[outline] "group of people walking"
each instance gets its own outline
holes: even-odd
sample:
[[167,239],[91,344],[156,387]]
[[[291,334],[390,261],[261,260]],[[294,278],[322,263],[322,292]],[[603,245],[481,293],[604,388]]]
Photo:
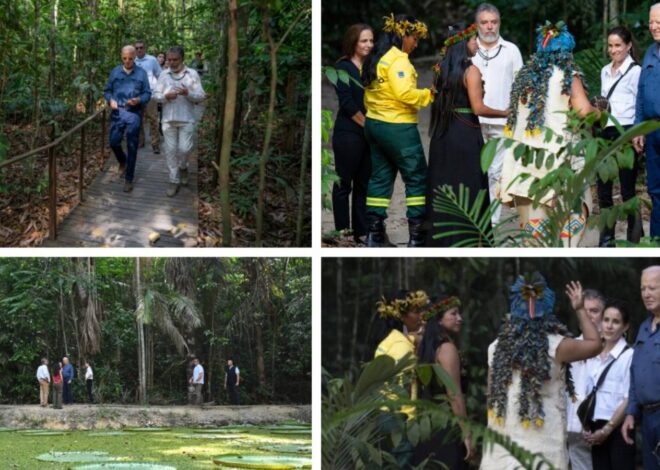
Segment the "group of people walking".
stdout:
[[[143,136],[143,119],[149,122],[152,149],[156,154],[160,153],[160,130],[163,135],[163,148],[169,173],[169,182],[166,195],[173,198],[181,185],[187,185],[189,180],[188,167],[188,158],[193,149],[195,129],[203,113],[203,102],[206,97],[198,71],[184,64],[185,53],[182,47],[173,45],[160,60],[146,53],[145,41],[138,41],[133,45],[123,46],[121,53],[122,64],[113,69],[104,90],[104,96],[111,109],[110,145],[118,162],[118,174],[124,181],[124,192],[133,191],[138,147]],[[126,153],[121,145],[126,135]],[[198,62],[203,71],[203,62]]]
[[[660,266],[651,266],[641,273],[641,294],[644,307],[651,314],[640,326],[636,340],[630,345],[626,339],[630,329],[630,311],[627,302],[606,297],[594,289],[583,289],[580,282],[570,281],[564,289],[583,333],[575,339],[555,315],[555,294],[542,275],[520,276],[509,288],[510,305],[495,339],[488,348],[488,377],[487,394],[488,426],[560,469],[587,470],[635,470],[635,425],[641,421],[642,455],[645,470],[660,470],[660,383],[656,380],[660,370],[660,349],[656,346],[660,320]],[[452,383],[440,387],[434,379],[423,385],[411,369],[403,372],[399,382],[405,386],[412,400],[426,399],[449,405],[454,415],[463,419],[467,414],[465,396],[468,374],[457,340],[462,324],[461,299],[444,294],[430,299],[424,291],[401,290],[392,298],[378,301],[372,343],[375,357],[386,355],[397,361],[413,356],[419,364],[438,364]],[[387,449],[404,469],[427,461],[425,468],[466,469],[475,452],[470,433],[450,423],[434,432],[430,439],[413,446],[405,437]],[[517,468],[521,463],[500,444],[485,443],[480,466],[481,470]],[[396,426],[403,426],[416,415],[414,407],[403,407],[383,423],[382,432],[388,437]],[[594,404],[586,413],[579,405],[592,394],[596,397]]]
[[[431,88],[417,88],[417,73],[409,59],[419,40],[428,37],[427,25],[410,15],[386,16],[382,33],[376,42],[374,30],[367,24],[356,24],[347,29],[337,69],[347,72],[354,80],[335,84],[339,103],[333,138],[336,171],[340,178],[333,188],[333,206],[336,230],[352,229],[356,243],[374,247],[391,246],[386,234],[385,222],[396,176],[400,173],[405,186],[409,239],[408,246],[460,246],[468,236],[463,228],[464,220],[438,208],[437,199],[466,191],[470,207],[481,200],[477,213],[488,214],[493,225],[500,220],[500,208],[489,204],[496,199],[517,210],[521,229],[534,238],[545,236],[550,209],[560,194],[550,191],[534,205],[531,184],[566,162],[576,172],[583,167],[583,158],[559,154],[566,141],[570,109],[581,117],[602,111],[589,102],[580,68],[573,58],[575,41],[564,23],[539,26],[536,50],[525,63],[516,45],[500,37],[501,14],[493,4],[483,3],[476,8],[474,25],[458,24],[449,28]],[[609,103],[610,120],[599,136],[614,141],[620,134],[614,119],[625,129],[645,120],[660,119],[660,96],[651,84],[658,80],[660,53],[660,3],[650,8],[649,28],[654,40],[640,65],[636,60],[630,31],[623,26],[612,27],[606,38],[611,62],[602,69],[601,93]],[[637,155],[646,150],[648,187],[653,202],[651,236],[660,236],[660,131],[633,140]],[[500,141],[487,173],[482,171],[480,154],[485,141],[505,137],[542,151],[553,159],[539,166],[519,158],[514,148]],[[562,227],[561,239],[565,246],[576,246],[583,235],[592,204],[587,181],[582,201]],[[417,126],[419,109],[431,105],[429,158],[427,163]],[[633,168],[619,170],[624,202],[634,196],[638,166],[637,160]],[[628,217],[628,241],[638,242],[643,234],[640,213]],[[612,207],[612,182],[597,181],[600,208]],[[614,226],[601,232],[600,246],[614,246]],[[548,139],[545,129],[551,129],[553,136]]]
[[[40,389],[40,407],[48,407],[49,399],[49,390],[52,382],[53,388],[53,396],[52,401],[54,409],[62,409],[63,404],[68,405],[74,403],[73,388],[73,381],[75,377],[75,369],[67,356],[64,356],[61,362],[57,362],[51,371],[48,367],[49,362],[47,358],[41,358],[41,364],[37,370],[36,377],[39,383]],[[89,362],[84,362],[85,377],[85,383],[88,403],[94,403],[93,392],[93,387],[94,375],[93,370]]]

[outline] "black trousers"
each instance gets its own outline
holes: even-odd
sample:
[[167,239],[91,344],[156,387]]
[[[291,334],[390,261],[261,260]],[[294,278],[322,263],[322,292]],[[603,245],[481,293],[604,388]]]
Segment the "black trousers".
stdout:
[[230,400],[233,405],[240,405],[239,398],[238,390],[238,386],[229,386],[229,384],[227,388]]
[[[634,444],[630,445],[626,444],[621,433],[621,426],[619,426],[611,432],[611,433],[601,445],[592,446],[592,456],[593,468],[599,470],[635,470],[635,457],[636,449]],[[592,428],[594,432],[607,424],[607,420],[598,420],[593,423]]]
[[[332,141],[335,160],[335,169],[340,179],[339,183],[334,184],[332,193],[333,211],[336,230],[340,230],[352,228],[354,236],[363,236],[367,233],[366,210],[366,199],[369,180],[371,173],[371,162],[369,146],[363,134],[341,130],[334,133]],[[351,198],[352,211],[349,211],[349,198]],[[349,213],[352,215],[352,225]]]
[[88,398],[88,402],[90,403],[94,403],[92,391],[93,385],[93,380],[91,379],[87,379],[86,382],[86,386]]
[[[621,195],[624,202],[636,196],[635,187],[639,169],[638,156],[639,155],[635,154],[634,164],[632,169],[619,169],[619,177],[621,189]],[[597,181],[597,190],[600,209],[613,207],[613,181],[604,182],[599,179]],[[601,131],[601,138],[613,141],[620,135],[616,128],[610,126]],[[634,223],[634,216],[628,216],[628,222],[630,228]],[[605,229],[612,237],[614,233],[614,227]],[[639,242],[639,239],[636,235],[633,240],[628,241]],[[622,126],[626,130],[633,126]]]

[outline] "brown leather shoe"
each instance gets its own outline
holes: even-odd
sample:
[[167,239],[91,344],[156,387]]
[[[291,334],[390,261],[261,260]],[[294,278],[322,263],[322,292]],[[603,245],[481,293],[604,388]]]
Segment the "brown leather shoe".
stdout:
[[123,178],[125,174],[126,169],[126,165],[125,163],[123,164],[119,164],[116,171],[117,171],[117,176],[121,178]]
[[123,191],[126,192],[131,192],[133,189],[133,183],[128,181],[127,180],[124,184]]

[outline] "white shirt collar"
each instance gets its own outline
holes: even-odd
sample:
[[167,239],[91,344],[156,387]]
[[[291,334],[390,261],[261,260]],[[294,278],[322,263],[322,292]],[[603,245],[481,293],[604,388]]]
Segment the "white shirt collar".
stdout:
[[[621,75],[627,71],[630,65],[633,61],[633,60],[629,53],[619,68],[616,75],[617,76]],[[610,62],[606,67],[606,71],[608,75],[608,76],[612,76],[612,72],[613,62]]]
[[612,349],[609,353],[608,356],[612,357],[613,359],[618,358],[621,354],[627,343],[625,339],[622,336],[617,343]]

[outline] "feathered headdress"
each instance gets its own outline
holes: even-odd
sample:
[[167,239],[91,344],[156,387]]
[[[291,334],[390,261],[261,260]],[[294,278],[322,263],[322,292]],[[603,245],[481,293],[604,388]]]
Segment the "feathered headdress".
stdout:
[[510,288],[510,312],[513,317],[527,320],[530,319],[541,318],[552,313],[554,307],[555,295],[553,291],[547,286],[547,282],[540,273],[535,272],[530,276],[526,277],[521,275]]
[[437,315],[441,315],[445,312],[453,308],[461,306],[461,302],[459,298],[455,296],[451,296],[444,299],[438,302],[429,305],[428,310],[424,313],[423,318],[427,321]]
[[413,310],[422,308],[428,305],[430,299],[424,290],[416,290],[408,293],[405,299],[394,299],[389,303],[384,296],[376,304],[378,314],[382,318],[392,317],[399,319],[404,315]]
[[397,21],[393,13],[389,16],[383,17],[385,21],[383,31],[390,33],[395,33],[402,37],[406,35],[410,35],[414,34],[419,38],[424,39],[428,37],[428,29],[425,23],[418,21],[412,22],[406,19]]
[[569,32],[566,24],[562,20],[553,25],[548,20],[544,25],[540,26],[536,30],[538,34],[537,39],[537,52],[546,52],[546,53],[559,51],[564,52],[572,52],[575,47],[575,40],[571,33]]

